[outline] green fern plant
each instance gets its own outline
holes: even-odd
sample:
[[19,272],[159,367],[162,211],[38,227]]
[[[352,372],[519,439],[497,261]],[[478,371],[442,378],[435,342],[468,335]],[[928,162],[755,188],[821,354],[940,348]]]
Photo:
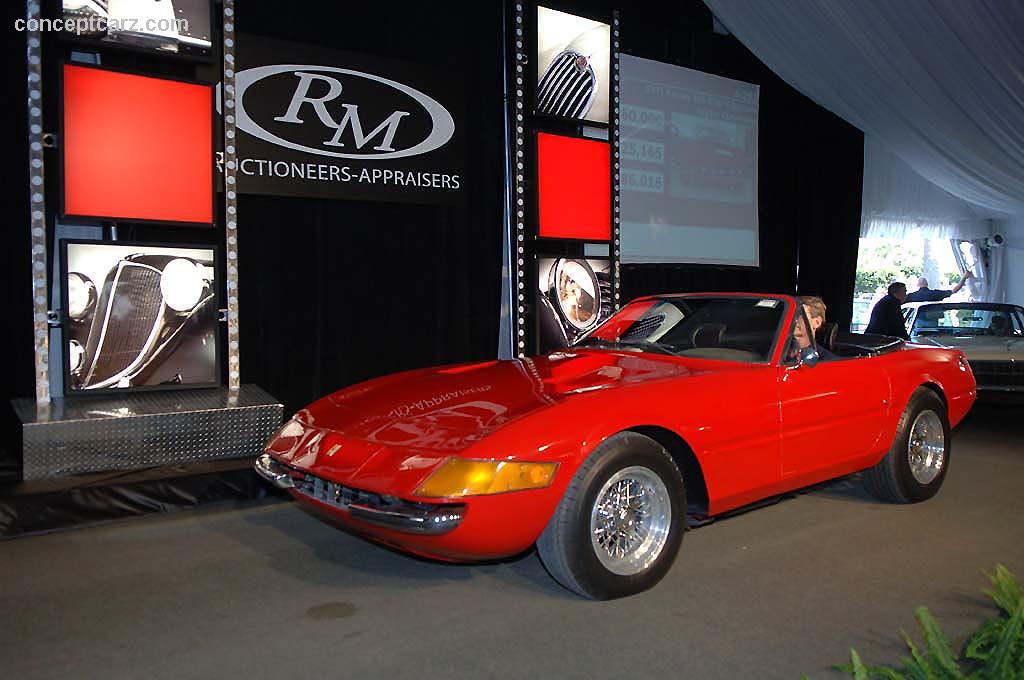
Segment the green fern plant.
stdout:
[[864,663],[855,649],[851,649],[850,663],[837,667],[857,680],[1024,680],[1024,594],[1012,573],[1002,565],[997,565],[994,573],[986,574],[992,586],[984,592],[999,609],[998,615],[982,624],[968,640],[959,656],[955,654],[947,637],[927,608],[919,607],[915,613],[923,641],[923,648],[919,648],[905,631],[900,631],[910,655],[900,658],[900,667],[871,666]]

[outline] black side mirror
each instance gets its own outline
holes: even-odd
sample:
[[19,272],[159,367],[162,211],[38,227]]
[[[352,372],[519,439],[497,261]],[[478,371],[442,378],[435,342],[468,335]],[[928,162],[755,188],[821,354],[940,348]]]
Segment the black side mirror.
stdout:
[[820,358],[818,353],[813,346],[809,346],[800,350],[798,357],[798,366],[806,366],[809,368],[813,368],[818,363]]

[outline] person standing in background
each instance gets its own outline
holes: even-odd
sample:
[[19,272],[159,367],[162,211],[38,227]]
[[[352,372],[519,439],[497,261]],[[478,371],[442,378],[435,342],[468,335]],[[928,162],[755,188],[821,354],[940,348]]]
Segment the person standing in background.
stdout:
[[924,277],[920,277],[917,282],[918,288],[916,291],[907,295],[905,302],[933,302],[940,301],[960,291],[968,280],[973,278],[973,273],[968,270],[963,275],[960,280],[952,290],[934,290],[929,288],[927,279]]

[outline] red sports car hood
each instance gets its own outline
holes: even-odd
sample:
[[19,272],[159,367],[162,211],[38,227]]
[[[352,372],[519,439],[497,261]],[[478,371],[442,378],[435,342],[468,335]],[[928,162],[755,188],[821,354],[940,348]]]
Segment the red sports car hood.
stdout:
[[360,487],[373,489],[372,477],[393,478],[396,469],[412,471],[430,468],[449,455],[463,451],[507,423],[584,394],[630,384],[745,369],[743,364],[687,359],[643,353],[586,349],[560,352],[536,358],[431,368],[392,375],[338,391],[310,405],[294,417],[304,427],[290,426],[269,444],[268,450],[280,459],[340,481],[351,480],[358,475]]

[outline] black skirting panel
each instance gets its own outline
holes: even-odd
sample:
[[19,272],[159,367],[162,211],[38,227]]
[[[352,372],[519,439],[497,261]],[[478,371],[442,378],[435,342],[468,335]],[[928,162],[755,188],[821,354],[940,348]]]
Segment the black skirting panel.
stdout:
[[109,473],[71,477],[58,480],[30,482],[0,486],[0,539],[45,532],[157,513],[163,513],[209,505],[264,501],[288,498],[264,482],[253,470],[251,460],[230,460],[164,467],[125,473]]

